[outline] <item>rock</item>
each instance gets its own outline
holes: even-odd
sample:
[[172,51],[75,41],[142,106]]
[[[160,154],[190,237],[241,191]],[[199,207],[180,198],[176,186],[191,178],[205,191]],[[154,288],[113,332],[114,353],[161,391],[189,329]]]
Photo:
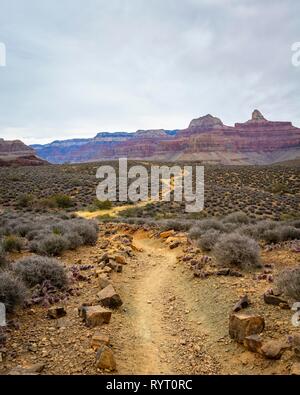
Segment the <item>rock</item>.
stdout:
[[170,231],[166,231],[159,234],[160,238],[167,238],[174,235],[175,234],[174,230],[168,230]]
[[108,285],[108,286],[101,290],[97,295],[98,298],[100,303],[105,307],[112,308],[116,308],[120,307],[123,303],[120,297],[115,290],[112,285]]
[[105,288],[111,284],[107,276],[103,274],[102,273],[99,277],[99,286],[101,290]]
[[113,353],[111,349],[105,345],[100,348],[99,349],[96,356],[96,367],[103,370],[115,371],[116,369],[116,362]]
[[290,374],[293,375],[300,375],[300,363],[298,362],[297,362],[293,364],[291,368]]
[[289,306],[287,302],[278,296],[273,295],[273,293],[270,289],[269,291],[265,292],[263,296],[264,298],[264,302],[268,304],[277,306],[282,305],[286,305],[288,309],[289,307]]
[[174,249],[178,247],[179,247],[180,243],[179,241],[173,241],[169,246],[170,249]]
[[236,340],[237,342],[242,343],[246,337],[257,334],[259,334],[263,331],[265,326],[265,322],[263,317],[259,315],[250,313],[238,312],[240,313],[234,313],[230,315],[229,322],[229,331],[230,337]]
[[110,343],[110,337],[100,332],[97,332],[93,335],[92,340],[91,346],[94,350],[98,351],[97,350],[104,345],[108,346]]
[[286,341],[274,340],[270,340],[268,341],[262,345],[261,349],[261,353],[268,359],[273,359],[277,360],[280,359],[284,351],[291,348],[291,345]]
[[261,351],[262,343],[262,339],[260,335],[255,335],[246,336],[243,343],[246,348],[250,351],[255,352],[259,352]]
[[39,375],[43,370],[45,365],[43,364],[36,364],[28,367],[24,367],[18,366],[12,369],[8,374],[9,375]]
[[127,264],[125,257],[124,257],[120,255],[116,255],[118,256],[114,256],[116,257],[114,258],[116,262],[120,264],[125,265]]
[[243,309],[248,307],[250,305],[250,301],[248,297],[248,295],[245,295],[237,302],[233,308],[233,312],[237,312]]
[[216,275],[223,276],[228,276],[230,272],[230,269],[228,268],[223,268],[219,270],[216,272]]
[[66,316],[67,312],[65,311],[64,307],[50,307],[47,312],[47,317],[51,319],[58,319],[63,317]]
[[85,322],[87,326],[92,327],[100,326],[104,324],[108,324],[110,321],[112,312],[106,309],[101,306],[83,306],[79,308],[79,314],[83,319]]

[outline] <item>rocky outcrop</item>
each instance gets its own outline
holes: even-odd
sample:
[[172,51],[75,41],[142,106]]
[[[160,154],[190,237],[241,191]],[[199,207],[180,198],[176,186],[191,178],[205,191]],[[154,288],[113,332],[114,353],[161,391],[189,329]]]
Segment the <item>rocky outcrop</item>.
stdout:
[[25,145],[22,141],[18,140],[8,141],[1,138],[0,141],[0,166],[20,166],[33,165],[33,166],[37,165],[41,165],[46,163],[45,161],[37,157],[34,149]]
[[254,110],[251,119],[243,123],[236,123],[233,127],[224,125],[220,119],[209,114],[205,116],[192,120],[188,128],[183,130],[152,130],[144,131],[140,130],[135,133],[120,132],[116,133],[99,133],[95,138],[69,144],[65,141],[61,143],[57,142],[44,146],[34,146],[40,156],[54,163],[72,162],[77,163],[83,162],[116,159],[123,157],[134,159],[167,161],[190,160],[196,160],[205,163],[238,164],[268,164],[300,157],[300,129],[293,126],[291,122],[267,121],[258,110]]

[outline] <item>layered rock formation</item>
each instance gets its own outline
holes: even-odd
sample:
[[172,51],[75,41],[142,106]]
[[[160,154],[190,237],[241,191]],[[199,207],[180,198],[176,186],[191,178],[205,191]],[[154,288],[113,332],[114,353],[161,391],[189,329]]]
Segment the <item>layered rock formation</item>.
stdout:
[[131,159],[140,159],[164,161],[193,160],[202,161],[206,163],[239,164],[267,164],[279,161],[294,159],[300,157],[300,129],[293,126],[291,122],[275,122],[266,120],[259,111],[255,109],[250,120],[244,123],[236,123],[234,127],[224,125],[220,119],[209,115],[192,120],[188,128],[183,130],[158,130],[138,131],[134,133],[119,132],[115,133],[99,133],[95,138],[91,139],[69,142],[56,142],[43,146],[33,146],[41,157],[54,163],[94,161],[116,159],[123,157]]
[[1,138],[0,139],[0,166],[12,166],[17,165],[15,166],[36,165],[41,165],[46,163],[45,161],[37,157],[34,149],[25,145],[22,141],[19,140],[7,141]]

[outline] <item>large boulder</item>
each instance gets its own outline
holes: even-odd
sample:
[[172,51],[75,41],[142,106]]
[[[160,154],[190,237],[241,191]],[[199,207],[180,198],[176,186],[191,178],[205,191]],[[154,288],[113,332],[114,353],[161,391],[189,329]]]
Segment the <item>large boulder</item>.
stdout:
[[241,312],[237,312],[239,313],[234,313],[230,315],[229,324],[229,333],[231,338],[235,339],[238,343],[243,343],[245,338],[252,335],[260,334],[264,330],[265,326],[265,322],[263,317],[257,314]]
[[118,293],[117,293],[112,285],[109,285],[103,289],[97,294],[100,304],[106,307],[114,309],[120,307],[123,303]]

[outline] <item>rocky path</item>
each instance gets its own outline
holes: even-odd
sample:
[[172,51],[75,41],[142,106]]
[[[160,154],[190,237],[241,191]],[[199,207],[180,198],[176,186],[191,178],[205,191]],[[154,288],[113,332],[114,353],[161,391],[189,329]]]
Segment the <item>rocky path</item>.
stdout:
[[181,253],[179,249],[171,250],[160,241],[151,239],[143,233],[137,233],[134,238],[134,245],[140,250],[137,254],[135,263],[126,268],[126,279],[122,277],[119,288],[125,302],[125,309],[124,314],[118,316],[112,325],[116,326],[116,333],[114,341],[114,347],[118,364],[118,374],[141,374],[202,373],[217,373],[219,368],[217,361],[204,350],[204,337],[199,330],[200,323],[189,321],[190,307],[183,298],[181,291],[182,269],[177,262],[177,255]]

